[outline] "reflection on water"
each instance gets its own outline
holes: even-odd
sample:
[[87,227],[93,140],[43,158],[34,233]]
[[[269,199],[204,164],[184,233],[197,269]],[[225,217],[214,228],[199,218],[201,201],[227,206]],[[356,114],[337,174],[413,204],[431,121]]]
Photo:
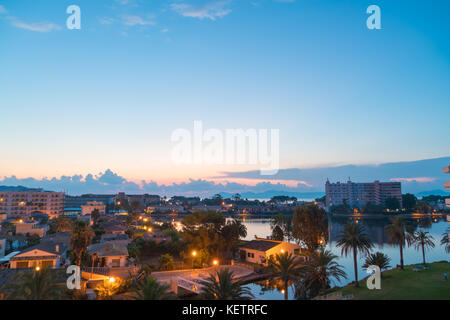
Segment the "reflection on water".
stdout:
[[[380,251],[388,255],[391,259],[391,266],[394,267],[400,263],[399,248],[388,244],[384,229],[390,222],[388,218],[381,217],[329,217],[329,241],[327,248],[339,257],[338,261],[344,268],[347,274],[348,278],[338,283],[333,284],[339,286],[346,285],[354,279],[353,262],[352,257],[341,257],[341,249],[336,247],[336,237],[342,230],[345,224],[353,221],[364,226],[367,234],[373,242],[375,246],[372,252]],[[426,256],[427,262],[433,262],[445,260],[449,260],[450,255],[445,252],[444,246],[440,245],[440,241],[444,233],[450,225],[445,218],[436,216],[434,217],[420,217],[408,218],[407,221],[413,226],[415,230],[423,230],[429,232],[434,237],[435,247],[426,251]],[[271,235],[270,219],[266,218],[253,219],[247,216],[245,220],[239,219],[247,226],[247,235],[246,240],[250,240],[256,237],[264,238]],[[260,282],[248,285],[257,299],[283,299],[283,295],[277,287],[268,282]],[[413,264],[422,262],[422,257],[420,252],[416,251],[414,247],[408,247],[404,249],[404,260],[405,264]],[[360,256],[358,260],[358,272],[359,278],[363,278],[367,276],[367,272],[360,267],[364,264],[365,258]],[[293,298],[293,289],[289,289],[289,299]]]

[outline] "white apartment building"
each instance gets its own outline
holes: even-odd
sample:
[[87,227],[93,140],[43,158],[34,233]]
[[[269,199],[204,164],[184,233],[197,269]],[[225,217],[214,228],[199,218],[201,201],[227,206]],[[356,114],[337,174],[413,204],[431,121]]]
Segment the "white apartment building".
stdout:
[[15,223],[14,223],[16,230],[16,234],[24,234],[37,235],[41,238],[45,235],[49,228],[48,225],[44,225],[40,226],[37,221],[31,220],[27,221],[23,221],[21,218],[20,220]]
[[29,217],[33,213],[41,213],[49,215],[50,219],[63,213],[64,207],[64,192],[51,192],[39,190],[34,190],[32,191],[0,191],[0,213],[6,213],[8,217],[23,218]]
[[89,201],[91,202],[87,202],[85,205],[81,205],[81,214],[84,215],[90,215],[96,208],[102,216],[103,215],[106,213],[106,207],[104,203],[103,202],[95,201]]
[[402,208],[402,199],[401,182],[381,182],[377,180],[372,183],[356,183],[349,180],[347,183],[335,182],[337,183],[331,183],[327,180],[325,185],[326,197],[326,206],[329,207],[335,205],[340,205],[344,204],[344,200],[349,206],[356,207],[360,207],[370,202],[370,203],[378,205],[384,205],[386,200],[389,198],[397,198]]

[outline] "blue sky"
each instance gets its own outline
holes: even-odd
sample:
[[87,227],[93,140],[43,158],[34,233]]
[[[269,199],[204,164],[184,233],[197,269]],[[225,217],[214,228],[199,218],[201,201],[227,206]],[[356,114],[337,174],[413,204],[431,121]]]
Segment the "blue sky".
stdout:
[[[255,170],[250,166],[175,166],[170,162],[171,132],[178,128],[192,128],[193,120],[201,120],[207,128],[280,128],[280,162],[283,169],[350,164],[366,164],[416,160],[448,156],[450,148],[448,114],[450,99],[450,6],[448,1],[350,1],[314,0],[278,1],[272,0],[210,1],[181,0],[165,1],[115,0],[28,1],[22,0],[0,0],[0,106],[2,114],[2,162],[0,176],[32,177],[36,178],[104,172],[108,168],[131,180],[150,180],[167,183],[216,177],[222,172]],[[66,30],[66,7],[74,3],[81,8],[82,20],[81,30]],[[366,29],[366,7],[375,3],[381,8],[382,30]]]

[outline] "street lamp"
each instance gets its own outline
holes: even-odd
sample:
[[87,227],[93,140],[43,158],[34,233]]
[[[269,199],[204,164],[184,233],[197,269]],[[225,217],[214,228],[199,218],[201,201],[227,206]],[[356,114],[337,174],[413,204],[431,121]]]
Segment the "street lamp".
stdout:
[[40,267],[38,266],[36,266],[35,269],[36,271],[40,271]]
[[114,283],[115,282],[115,278],[114,277],[110,277],[109,280],[110,283]]
[[194,250],[193,252],[192,250],[192,257],[193,255],[192,262],[192,269],[194,269],[194,261],[197,254],[198,253]]

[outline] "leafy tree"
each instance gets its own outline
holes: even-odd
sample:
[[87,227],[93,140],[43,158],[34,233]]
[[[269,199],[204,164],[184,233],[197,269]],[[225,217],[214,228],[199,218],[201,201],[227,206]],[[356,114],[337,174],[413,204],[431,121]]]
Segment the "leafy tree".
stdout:
[[4,291],[7,292],[6,299],[17,300],[53,300],[62,298],[64,293],[63,287],[55,282],[55,274],[52,274],[51,268],[43,268],[38,271],[25,271],[17,274],[14,279],[14,282],[4,288]]
[[221,229],[225,224],[225,220],[224,216],[212,211],[206,212],[196,211],[192,214],[186,216],[183,221],[183,228],[181,232],[181,235],[188,245],[189,252],[186,253],[189,255],[191,251],[195,250],[197,251],[203,249],[207,251],[209,255],[219,256],[220,250],[223,246],[221,234]]
[[429,233],[429,232],[420,231],[416,231],[412,236],[411,242],[414,246],[416,250],[422,250],[423,264],[427,263],[426,262],[425,257],[425,250],[428,248],[433,248],[435,247],[433,235],[432,237]]
[[361,212],[364,213],[369,214],[373,214],[382,213],[383,212],[385,208],[383,206],[374,204],[370,202],[367,202],[365,206],[361,207]]
[[87,253],[87,248],[91,243],[94,236],[94,232],[89,227],[86,222],[79,220],[73,222],[72,228],[71,239],[71,246],[73,250],[74,256],[74,260],[75,264],[81,266],[82,260],[83,255]]
[[371,265],[375,265],[379,267],[381,271],[387,269],[391,267],[390,264],[391,259],[386,255],[380,252],[375,252],[377,253],[371,253],[366,257],[365,262],[365,263],[362,267],[366,269]]
[[320,208],[316,205],[304,205],[296,208],[292,221],[293,225],[293,237],[305,246],[309,253],[313,253],[328,242],[328,218],[324,209]]
[[393,210],[400,209],[400,202],[397,198],[393,197],[392,197],[385,199],[385,205],[387,209]]
[[173,257],[169,254],[164,254],[160,256],[159,262],[159,266],[160,270],[173,270],[174,268],[173,261]]
[[269,260],[269,265],[271,269],[272,274],[283,282],[284,288],[284,297],[286,301],[288,298],[288,288],[294,281],[299,279],[302,266],[300,260],[296,257],[290,253],[286,252],[284,253],[276,254],[275,257],[271,256]]
[[391,224],[387,225],[385,229],[385,233],[387,234],[389,243],[395,246],[399,246],[400,250],[400,266],[403,271],[404,268],[403,249],[406,244],[410,244],[412,239],[410,226],[406,222],[404,218],[400,216],[390,218]]
[[233,281],[234,273],[227,268],[220,270],[215,275],[211,275],[208,280],[206,285],[202,289],[202,294],[206,299],[221,300],[248,300],[253,297],[250,291],[247,287],[244,287],[242,283],[238,281]]
[[352,213],[352,210],[350,206],[345,202],[343,203],[345,204],[337,205],[333,205],[330,207],[330,211],[331,213],[340,214],[348,214]]
[[331,282],[333,279],[339,281],[348,278],[342,266],[336,262],[337,256],[330,251],[322,248],[319,252],[315,252],[311,257],[309,264],[305,268],[303,275],[300,280],[295,284],[296,291],[295,295],[297,299],[311,299],[327,289],[331,287]]
[[423,214],[428,213],[430,213],[432,211],[432,207],[430,206],[428,202],[424,201],[419,201],[421,202],[418,202],[415,208],[417,211],[418,212]]
[[417,202],[417,197],[412,194],[409,193],[402,195],[402,200],[403,208],[405,208],[405,210],[409,212],[410,211],[416,206]]
[[347,255],[351,252],[353,252],[353,256],[355,279],[355,287],[359,286],[358,279],[357,256],[359,251],[362,254],[369,254],[369,253],[373,246],[372,242],[367,236],[364,229],[361,225],[354,223],[345,224],[343,232],[337,237],[337,247],[341,247],[341,255],[349,256]]
[[69,218],[63,216],[59,216],[51,222],[50,227],[50,233],[66,232],[70,232],[72,228],[72,225],[70,219],[67,219]]

